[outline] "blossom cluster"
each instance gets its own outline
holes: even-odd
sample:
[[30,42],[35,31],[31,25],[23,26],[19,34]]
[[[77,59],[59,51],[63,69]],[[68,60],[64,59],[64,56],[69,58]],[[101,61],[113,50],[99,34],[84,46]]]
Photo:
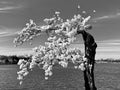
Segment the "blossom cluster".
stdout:
[[35,53],[36,54],[32,56],[32,60],[27,61],[25,60],[19,60],[18,65],[20,65],[20,69],[21,69],[18,73],[18,78],[21,82],[22,81],[24,76],[26,76],[29,72],[29,70],[32,70],[35,66],[39,66],[40,68],[45,70],[45,79],[48,79],[48,76],[50,76],[53,74],[52,71],[53,66],[57,63],[61,65],[61,66],[65,68],[68,66],[68,62],[71,62],[75,64],[75,68],[76,68],[80,69],[84,71],[85,69],[85,61],[86,61],[83,57],[82,53],[79,48],[75,48],[71,49],[69,48],[70,44],[74,42],[76,39],[77,30],[85,30],[87,26],[86,23],[90,18],[90,16],[89,16],[85,18],[80,15],[81,14],[75,15],[72,19],[68,19],[65,21],[59,16],[60,12],[55,12],[55,14],[52,18],[48,19],[44,19],[44,22],[47,24],[42,26],[38,26],[32,21],[34,20],[30,20],[30,23],[26,23],[27,27],[24,28],[19,34],[17,38],[15,38],[14,43],[16,43],[16,45],[20,45],[25,42],[32,39],[37,36],[41,34],[41,32],[46,32],[49,34],[50,34],[48,39],[46,43],[45,41],[45,46],[42,46],[36,47],[33,49]]
[[39,26],[38,26],[33,22],[34,21],[30,19],[30,23],[27,23],[25,29],[24,27],[22,31],[18,33],[19,36],[18,37],[14,39],[14,44],[15,42],[16,46],[21,45],[25,42],[31,40],[35,37],[40,35],[41,34],[41,30],[40,30]]
[[46,19],[48,18],[44,19],[44,21],[46,24],[41,26],[37,25],[36,24],[33,20],[30,19],[30,22],[26,24],[26,28],[25,26],[21,31],[21,32],[18,33],[18,38],[17,36],[14,40],[14,42],[16,45],[20,45],[27,41],[32,40],[33,38],[38,36],[42,34],[41,33],[45,31],[48,32],[53,32],[59,35],[64,35],[68,37],[76,36],[75,35],[77,30],[85,30],[88,25],[86,25],[86,21],[87,23],[88,21],[91,17],[92,16],[89,16],[85,18],[80,15],[81,14],[75,15],[74,16],[72,19],[67,19],[66,21],[62,21],[64,20],[59,16],[60,12],[55,12],[55,14],[52,18],[48,19]]
[[22,84],[23,76],[24,78],[27,74],[28,76],[29,70],[28,72],[28,68],[30,64],[30,62],[23,60],[25,59],[20,59],[18,63],[20,71],[17,72],[18,76],[17,79],[20,80],[20,84]]

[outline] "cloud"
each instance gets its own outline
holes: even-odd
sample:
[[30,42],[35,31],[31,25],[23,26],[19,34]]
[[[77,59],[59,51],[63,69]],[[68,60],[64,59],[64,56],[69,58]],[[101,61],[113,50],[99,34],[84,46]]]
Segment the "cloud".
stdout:
[[113,46],[109,46],[105,47],[107,46],[101,46],[99,44],[96,50],[96,59],[105,58],[112,58],[116,59],[120,58],[120,46],[116,46],[112,45]]
[[107,19],[111,19],[116,18],[120,16],[120,12],[119,12],[115,14],[107,15],[95,18],[92,20],[95,21]]
[[102,44],[109,44],[114,45],[118,44],[119,46],[120,42],[120,39],[111,39],[109,40],[97,41],[97,43]]
[[[96,41],[98,46],[96,50],[96,59],[107,58],[111,58],[116,59],[120,58],[120,39],[115,39],[111,40],[106,40],[100,41]],[[80,48],[81,51],[84,52],[84,44],[80,43],[73,43],[75,44],[71,44],[70,47],[71,48]]]
[[4,37],[13,36],[17,34],[20,29],[16,28],[9,28],[4,26],[0,26],[0,37]]
[[9,2],[11,1],[7,2],[9,1],[1,1],[0,4],[0,13],[5,13],[9,12],[13,10],[17,10],[24,7],[23,6],[21,3],[19,3]]
[[8,33],[6,32],[0,32],[0,35],[4,35]]
[[98,51],[99,51],[110,52],[108,51],[113,52],[111,51],[116,52],[120,52],[120,40],[106,40],[102,41],[97,41],[98,47]]
[[12,10],[22,8],[22,6],[7,6],[0,8],[0,11]]
[[4,47],[0,47],[0,55],[29,55],[33,53],[32,49],[28,48],[19,48],[21,47],[17,48],[13,47],[14,48]]
[[107,19],[111,17],[112,16],[102,16],[97,18],[93,19],[95,20],[98,20]]
[[[5,32],[0,32],[0,37],[4,37],[13,36],[18,34],[18,31],[12,31],[12,29],[8,29],[10,30]],[[16,28],[15,30],[17,30]]]
[[114,40],[109,40],[97,41],[98,47],[97,48],[96,59],[105,58],[112,58],[116,59],[120,58],[120,39],[112,39]]
[[5,32],[1,32],[0,35],[0,37],[4,37],[16,35],[16,31],[15,33]]

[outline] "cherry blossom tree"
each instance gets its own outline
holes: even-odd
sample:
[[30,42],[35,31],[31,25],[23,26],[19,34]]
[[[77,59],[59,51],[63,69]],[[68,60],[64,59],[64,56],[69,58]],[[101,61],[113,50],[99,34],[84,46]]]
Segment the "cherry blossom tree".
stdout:
[[[45,43],[45,46],[39,45],[39,46],[34,48],[33,51],[34,49],[35,54],[33,55],[31,60],[25,60],[23,59],[19,60],[18,64],[20,69],[21,70],[17,72],[18,76],[19,81],[20,79],[20,84],[22,84],[23,78],[27,75],[28,75],[30,70],[31,70],[36,66],[38,66],[45,71],[45,79],[47,80],[49,76],[50,76],[53,74],[52,70],[55,64],[58,64],[65,68],[67,68],[69,62],[71,62],[76,66],[73,66],[77,69],[82,69],[80,70],[84,71],[88,68],[86,68],[88,65],[88,58],[84,56],[79,48],[70,49],[69,47],[76,39],[76,37],[78,33],[78,31],[84,31],[88,29],[90,25],[86,24],[91,17],[91,16],[86,17],[82,17],[80,14],[76,15],[71,19],[63,20],[60,16],[60,12],[55,12],[55,16],[54,14],[53,17],[49,19],[48,18],[44,19],[45,25],[40,26],[36,24],[33,20],[30,19],[30,22],[26,24],[26,28],[25,26],[22,31],[18,33],[18,35],[14,40],[15,45],[17,46],[21,45],[25,42],[33,40],[33,38],[40,36],[42,33],[43,32],[47,33],[49,36],[49,37]],[[85,89],[88,90],[96,90],[94,89]]]

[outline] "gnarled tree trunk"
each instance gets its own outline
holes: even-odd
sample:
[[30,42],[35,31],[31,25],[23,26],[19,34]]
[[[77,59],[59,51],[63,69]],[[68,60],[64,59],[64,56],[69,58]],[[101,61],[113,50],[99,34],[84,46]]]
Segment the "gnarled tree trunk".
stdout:
[[89,62],[87,66],[86,65],[86,70],[84,72],[84,76],[85,86],[85,90],[97,90],[96,85],[95,87],[94,76],[94,64],[90,65],[89,66]]
[[[96,85],[95,87],[94,74],[94,69],[95,57],[97,45],[95,42],[95,41],[89,41],[90,40],[91,40],[90,37],[91,36],[93,39],[94,40],[94,38],[89,34],[90,36],[89,37],[85,38],[88,39],[86,38],[90,39],[88,41],[87,43],[85,40],[85,58],[87,58],[86,70],[84,72],[85,88],[85,90],[97,90]],[[90,42],[94,42],[92,44],[88,43]]]
[[85,52],[85,58],[87,58],[87,63],[86,61],[87,64],[85,66],[86,68],[84,72],[85,87],[85,90],[97,90],[96,85],[95,87],[94,74],[94,69],[95,57],[97,45],[95,41],[93,36],[84,30],[79,30],[78,29],[77,34],[82,34],[83,40],[84,40]]

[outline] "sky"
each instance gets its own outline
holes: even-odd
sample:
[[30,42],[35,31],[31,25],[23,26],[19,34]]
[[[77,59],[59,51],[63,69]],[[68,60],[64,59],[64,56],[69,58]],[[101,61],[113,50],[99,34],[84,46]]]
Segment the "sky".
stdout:
[[[91,15],[92,19],[88,22],[93,26],[93,29],[88,31],[90,33],[94,36],[96,43],[97,41],[98,46],[97,48],[96,59],[107,58],[113,58],[117,59],[120,58],[120,0],[0,0],[0,55],[21,55],[33,53],[32,48],[36,46],[39,46],[39,44],[43,44],[46,40],[48,36],[45,34],[41,35],[43,36],[38,37],[34,40],[32,45],[29,45],[29,42],[25,43],[21,46],[15,48],[14,45],[13,41],[16,36],[17,36],[17,32],[21,31],[25,26],[26,23],[29,22],[29,19],[33,19],[38,25],[42,25],[43,23],[43,19],[52,17],[55,11],[59,11],[62,18],[67,19],[72,18],[74,14],[78,14],[79,13],[85,17],[89,15]],[[84,53],[84,47],[81,35],[79,35],[76,42],[75,43],[70,46],[72,47],[79,47]],[[78,11],[77,6],[80,5],[80,9]],[[82,11],[86,11],[87,12],[86,14],[82,13]],[[97,12],[92,12],[95,10]]]

